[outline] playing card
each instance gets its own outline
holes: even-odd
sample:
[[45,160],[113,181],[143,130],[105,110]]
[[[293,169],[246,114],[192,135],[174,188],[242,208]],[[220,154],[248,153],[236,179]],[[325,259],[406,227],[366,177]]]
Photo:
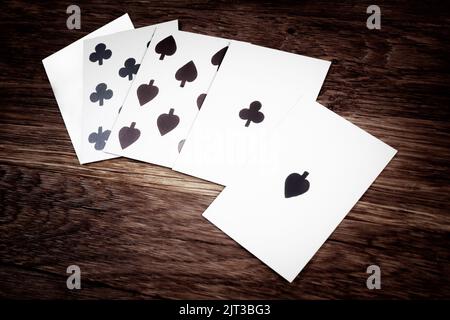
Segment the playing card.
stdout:
[[171,166],[179,151],[180,146],[201,106],[201,101],[208,89],[215,75],[229,43],[229,40],[181,31],[172,32],[157,29],[143,60],[139,71],[115,123],[109,140],[104,151],[163,166]]
[[85,163],[113,158],[117,156],[102,152],[110,135],[112,126],[124,101],[130,87],[137,74],[142,60],[156,29],[170,32],[178,30],[178,20],[167,22],[90,39],[84,41],[83,87],[82,140],[82,152],[80,162]]
[[267,138],[265,142],[266,148],[258,162],[249,163],[243,168],[241,176],[233,180],[203,214],[210,221],[288,281],[292,281],[312,257],[372,183],[396,153],[394,149],[317,103],[303,101],[291,110],[286,117]]
[[172,169],[224,185],[250,157],[259,157],[259,135],[274,126],[298,100],[302,96],[315,100],[319,92],[331,62],[249,44],[233,42],[229,47],[228,51],[204,101],[202,108],[191,129],[181,152]]
[[134,27],[128,15],[126,14],[111,22],[42,60],[48,78],[51,85],[67,130],[78,158],[81,162],[82,146],[82,124],[81,120],[83,100],[83,41],[86,39],[131,29],[135,28]]

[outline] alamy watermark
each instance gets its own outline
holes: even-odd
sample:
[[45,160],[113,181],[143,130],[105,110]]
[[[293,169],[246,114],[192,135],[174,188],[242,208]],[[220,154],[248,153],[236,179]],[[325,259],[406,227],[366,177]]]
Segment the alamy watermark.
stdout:
[[371,265],[367,267],[366,273],[370,274],[366,281],[366,285],[369,290],[377,289],[381,289],[381,270],[379,266],[377,265]]
[[66,25],[69,30],[77,29],[81,29],[81,10],[79,6],[77,5],[71,5],[67,7],[66,12],[66,13],[71,15],[66,19]]
[[379,6],[377,5],[371,5],[367,7],[366,13],[371,15],[367,18],[366,24],[367,28],[371,30],[375,29],[380,30],[381,28],[381,10]]
[[76,290],[81,289],[81,270],[79,266],[75,265],[71,265],[67,268],[66,273],[71,275],[67,278],[66,285],[69,290],[78,289]]

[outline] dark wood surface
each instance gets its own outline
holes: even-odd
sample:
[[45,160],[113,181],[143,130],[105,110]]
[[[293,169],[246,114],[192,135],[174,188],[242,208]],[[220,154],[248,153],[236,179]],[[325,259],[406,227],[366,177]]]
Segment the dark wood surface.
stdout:
[[[82,13],[82,30],[66,30],[66,10],[69,3],[59,1],[1,2],[0,22],[0,296],[11,298],[147,298],[234,298],[238,299],[385,298],[450,298],[450,219],[449,215],[450,173],[449,23],[450,11],[447,1],[403,1],[377,2],[382,11],[382,30],[366,29],[366,9],[373,1],[317,1],[264,3],[259,1],[138,1],[121,4],[116,1],[77,1]],[[398,154],[291,285],[200,216],[221,190],[219,186],[163,168],[126,159],[113,160],[82,166],[78,163],[41,62],[43,58],[117,17],[127,11],[137,27],[178,18],[183,30],[230,38],[334,61],[319,97],[321,103],[399,150]],[[74,263],[82,269],[82,290],[71,291],[66,288],[66,268]],[[365,269],[372,264],[379,264],[382,274],[382,290],[367,290]]]

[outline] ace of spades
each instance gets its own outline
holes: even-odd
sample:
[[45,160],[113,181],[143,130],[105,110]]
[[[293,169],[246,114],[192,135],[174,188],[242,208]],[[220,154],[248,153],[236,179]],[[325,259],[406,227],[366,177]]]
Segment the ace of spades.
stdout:
[[266,147],[261,153],[260,157],[249,162],[241,168],[239,175],[233,178],[205,212],[203,216],[288,281],[292,282],[295,278],[389,162],[396,153],[394,149],[317,103],[301,99],[298,104],[288,112],[287,116],[265,137]]
[[[156,30],[148,49],[120,113],[112,130],[110,138],[105,148],[106,152],[164,166],[171,167],[180,150],[180,141],[184,140],[199,110],[208,89],[217,71],[217,65],[212,63],[212,57],[229,44],[229,40],[181,31]],[[133,122],[139,123],[140,137],[129,147],[122,149],[118,133],[121,129]],[[216,57],[213,61],[218,63],[220,59]]]

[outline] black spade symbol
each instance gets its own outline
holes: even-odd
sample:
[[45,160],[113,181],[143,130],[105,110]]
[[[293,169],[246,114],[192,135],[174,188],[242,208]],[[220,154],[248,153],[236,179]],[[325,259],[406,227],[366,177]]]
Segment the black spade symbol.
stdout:
[[200,110],[205,99],[207,94],[203,93],[204,94],[200,94],[198,97],[196,102],[197,104],[198,109]]
[[133,58],[128,58],[124,63],[124,67],[120,68],[119,73],[119,75],[123,78],[127,77],[128,75],[128,80],[130,80],[131,81],[133,77],[133,74],[137,74],[140,64],[136,64],[136,60]]
[[126,148],[135,142],[140,136],[140,130],[136,129],[135,127],[136,123],[132,122],[130,126],[131,127],[122,127],[119,132],[119,139],[122,150]]
[[111,89],[107,89],[107,85],[105,83],[101,83],[96,86],[95,91],[96,92],[91,93],[90,98],[91,102],[95,103],[98,101],[100,106],[103,106],[104,100],[106,100],[111,99],[113,95],[113,91]]
[[153,86],[154,80],[151,80],[147,86],[147,84],[143,84],[138,87],[137,91],[137,95],[139,102],[141,106],[149,102],[156,97],[159,91],[158,87],[154,85]]
[[215,53],[211,59],[211,63],[217,67],[219,69],[221,63],[228,49],[228,46],[223,48],[216,53]]
[[103,43],[98,43],[95,48],[95,52],[91,53],[89,57],[89,60],[92,62],[98,62],[100,66],[101,65],[103,64],[103,60],[109,59],[112,55],[112,54],[111,50],[107,49],[106,50],[106,45]]
[[169,36],[162,40],[156,45],[155,50],[156,53],[160,54],[160,60],[164,60],[164,58],[167,54],[167,56],[171,56],[176,52],[177,48],[175,40],[173,36]]
[[186,81],[190,82],[194,81],[197,77],[197,70],[195,65],[193,61],[191,60],[186,64],[179,69],[178,70],[175,75],[176,80],[181,81],[180,86],[180,87],[184,87],[186,82]]
[[163,136],[169,132],[176,128],[179,123],[180,120],[178,116],[174,114],[174,110],[175,109],[171,108],[168,114],[164,113],[159,116],[157,120],[157,124],[159,132],[160,132],[161,136]]
[[301,175],[297,173],[292,173],[286,178],[285,183],[285,198],[288,198],[297,196],[302,194],[308,191],[310,186],[310,182],[306,179],[309,173],[306,171]]
[[247,120],[244,127],[248,127],[251,122],[259,123],[263,121],[264,119],[264,115],[263,113],[258,110],[260,110],[262,106],[260,102],[258,101],[254,101],[250,104],[249,108],[245,108],[240,111],[239,113],[239,117],[244,120]]
[[95,150],[103,150],[110,135],[111,131],[109,130],[103,131],[102,126],[99,126],[97,132],[93,132],[89,135],[88,140],[90,143],[94,143],[94,146]]

